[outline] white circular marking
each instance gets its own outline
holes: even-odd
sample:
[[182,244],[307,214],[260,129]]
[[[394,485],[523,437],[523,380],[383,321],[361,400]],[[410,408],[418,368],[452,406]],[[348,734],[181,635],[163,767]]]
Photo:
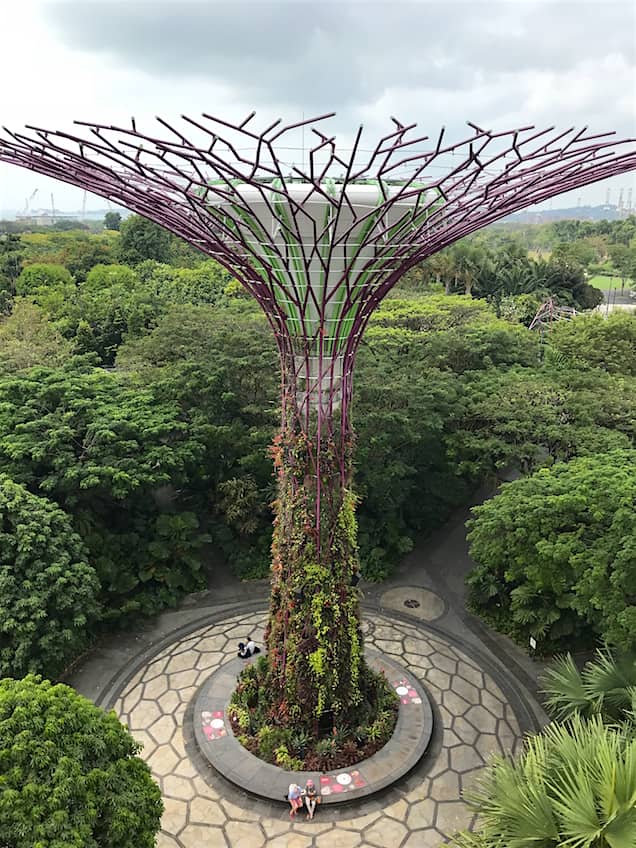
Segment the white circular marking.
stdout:
[[352,779],[350,774],[346,773],[341,773],[343,774],[338,775],[336,779],[339,784],[346,786],[350,784]]
[[221,729],[224,725],[224,723],[222,719],[218,718],[217,719],[213,719],[211,722],[211,726],[216,729]]
[[396,689],[397,694],[401,696],[404,696],[408,694],[408,688],[404,686],[398,686]]

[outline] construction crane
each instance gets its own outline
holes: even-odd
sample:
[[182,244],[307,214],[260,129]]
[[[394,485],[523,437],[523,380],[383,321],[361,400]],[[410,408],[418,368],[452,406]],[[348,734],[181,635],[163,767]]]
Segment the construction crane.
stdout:
[[31,203],[35,197],[38,191],[37,187],[28,198],[25,198],[25,205],[23,213],[23,216],[28,216],[29,211]]

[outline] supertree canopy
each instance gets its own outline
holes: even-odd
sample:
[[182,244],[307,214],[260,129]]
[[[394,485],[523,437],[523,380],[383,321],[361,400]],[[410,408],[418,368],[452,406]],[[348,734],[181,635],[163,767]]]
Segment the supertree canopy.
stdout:
[[[496,133],[471,124],[469,138],[447,144],[444,129],[432,140],[394,119],[392,129],[369,149],[363,146],[361,127],[349,149],[340,151],[324,126],[331,114],[285,126],[278,121],[259,131],[252,129],[253,113],[236,125],[207,115],[175,127],[160,119],[161,137],[139,131],[133,119],[129,129],[83,122],[83,137],[31,127],[27,133],[8,132],[0,140],[0,159],[81,187],[115,201],[169,229],[228,268],[261,305],[277,339],[282,373],[282,427],[272,449],[278,480],[272,570],[272,589],[267,641],[267,715],[275,724],[316,730],[318,719],[328,716],[336,726],[351,726],[374,685],[363,655],[356,584],[358,575],[354,494],[351,489],[352,431],[349,415],[354,357],[370,315],[407,269],[464,236],[515,211],[568,190],[636,168],[635,144],[572,129],[562,132],[525,127]],[[300,131],[312,138],[312,145],[289,151]]]

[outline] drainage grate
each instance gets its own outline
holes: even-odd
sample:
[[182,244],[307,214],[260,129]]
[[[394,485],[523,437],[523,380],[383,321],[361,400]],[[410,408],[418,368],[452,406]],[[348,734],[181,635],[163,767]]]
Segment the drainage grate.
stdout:
[[405,601],[404,602],[404,606],[410,608],[415,608],[420,607],[420,602],[417,600],[412,598]]

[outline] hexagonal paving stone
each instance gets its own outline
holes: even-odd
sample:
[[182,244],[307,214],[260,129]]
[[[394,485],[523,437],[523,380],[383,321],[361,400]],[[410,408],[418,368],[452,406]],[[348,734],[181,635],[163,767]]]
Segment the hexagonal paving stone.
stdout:
[[147,761],[153,773],[160,776],[166,776],[173,773],[175,767],[179,761],[177,754],[166,744],[157,748],[155,752],[149,757]]
[[336,829],[323,834],[317,837],[315,841],[316,848],[357,848],[362,844],[360,834],[354,831]]
[[436,803],[431,799],[427,798],[413,805],[410,810],[406,819],[407,827],[411,830],[433,826],[435,822]]
[[437,805],[437,828],[449,836],[459,830],[467,828],[472,820],[473,814],[465,804],[459,801],[441,802]]
[[363,837],[365,842],[382,848],[387,848],[387,846],[399,846],[407,833],[407,829],[403,824],[392,819],[383,818],[379,823],[364,831]]
[[192,669],[196,662],[197,656],[191,650],[186,652],[177,654],[176,656],[172,656],[166,666],[163,674],[170,675],[186,670]]
[[164,812],[161,821],[161,826],[163,830],[171,834],[177,835],[187,822],[188,805],[185,801],[169,798],[164,798]]
[[258,815],[248,808],[240,807],[227,800],[222,800],[222,804],[228,817],[228,818],[237,820],[238,821],[252,821],[254,822],[258,820]]
[[483,765],[483,761],[480,755],[473,747],[464,745],[450,750],[450,761],[452,769],[460,773],[470,771]]
[[172,775],[168,775],[161,780],[164,795],[181,799],[190,800],[196,795],[191,781],[185,778]]
[[169,675],[169,680],[170,688],[181,693],[182,693],[184,689],[191,686],[195,683],[200,672],[196,669],[193,668],[185,670]]
[[144,698],[150,700],[155,700],[160,696],[167,692],[169,687],[168,678],[162,674],[143,684]]
[[202,846],[208,846],[216,848],[233,848],[227,841],[221,829],[208,826],[195,825],[189,824],[182,832],[179,837],[181,844],[186,848],[202,848]]
[[226,817],[221,805],[204,797],[198,796],[193,799],[190,804],[190,821],[193,823],[209,824],[221,826],[226,823]]
[[464,699],[472,704],[476,704],[480,703],[479,694],[480,696],[480,690],[472,683],[463,678],[462,676],[454,675],[451,684],[452,690]]
[[174,734],[177,728],[176,723],[171,715],[162,715],[159,719],[149,726],[148,731],[154,740],[161,745],[168,743]]
[[129,713],[128,719],[130,730],[145,730],[151,725],[160,717],[161,713],[159,708],[155,702],[142,700],[139,704],[133,711]]
[[157,702],[159,706],[164,713],[172,713],[180,703],[180,701],[177,691],[171,690],[157,698]]
[[425,682],[427,684],[431,684],[437,687],[441,690],[449,689],[451,679],[449,674],[440,670],[437,666],[436,656],[433,655],[432,660],[433,668],[426,673]]
[[455,800],[461,797],[460,780],[459,776],[455,771],[447,770],[431,782],[429,793],[431,799],[436,801]]
[[258,825],[252,823],[232,821],[225,826],[225,833],[231,848],[263,848],[266,842],[266,838]]
[[473,706],[464,716],[475,728],[481,732],[492,733],[496,732],[497,724],[497,719],[487,711],[484,707],[478,706]]
[[400,800],[392,804],[383,808],[383,814],[402,822],[404,820],[408,811],[408,806],[405,800]]

